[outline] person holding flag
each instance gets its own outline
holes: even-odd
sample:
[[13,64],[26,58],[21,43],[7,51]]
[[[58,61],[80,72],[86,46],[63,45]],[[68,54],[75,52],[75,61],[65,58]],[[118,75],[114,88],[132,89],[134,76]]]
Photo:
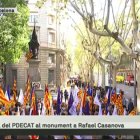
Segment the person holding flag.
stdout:
[[30,115],[38,115],[37,111],[36,102],[36,98],[34,90],[32,91],[33,93],[32,94],[31,107],[30,111]]
[[50,96],[51,96],[48,89],[48,85],[46,83],[45,88],[44,98],[44,102],[46,113],[46,115],[50,115],[51,109],[51,105],[50,98],[51,100]]
[[56,114],[59,115],[60,115],[61,111],[61,98],[60,91],[60,87],[58,87],[58,92],[57,99],[57,103]]
[[69,111],[74,101],[73,96],[71,91],[70,96],[68,102],[68,114],[70,115]]

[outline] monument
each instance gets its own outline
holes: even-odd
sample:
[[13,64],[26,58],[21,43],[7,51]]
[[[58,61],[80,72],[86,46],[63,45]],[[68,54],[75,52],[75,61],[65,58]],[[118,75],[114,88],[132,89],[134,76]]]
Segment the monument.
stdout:
[[39,43],[37,37],[35,26],[35,25],[34,23],[34,28],[33,30],[31,39],[29,43],[29,50],[32,55],[30,59],[27,61],[29,64],[28,74],[30,77],[31,82],[32,84],[32,88],[34,85],[36,97],[39,98],[43,98],[44,94],[44,92],[42,88],[41,87],[41,77],[39,67],[39,63],[40,65],[41,60],[38,59],[39,49]]

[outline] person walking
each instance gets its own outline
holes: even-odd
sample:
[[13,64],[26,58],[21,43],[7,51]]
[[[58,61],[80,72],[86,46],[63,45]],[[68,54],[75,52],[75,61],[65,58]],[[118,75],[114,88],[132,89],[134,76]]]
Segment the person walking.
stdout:
[[68,92],[65,88],[64,94],[65,100],[65,104],[68,99]]
[[128,106],[128,114],[134,109],[134,105],[131,98],[130,98]]
[[60,91],[61,97],[61,102],[63,102],[63,91],[62,90]]

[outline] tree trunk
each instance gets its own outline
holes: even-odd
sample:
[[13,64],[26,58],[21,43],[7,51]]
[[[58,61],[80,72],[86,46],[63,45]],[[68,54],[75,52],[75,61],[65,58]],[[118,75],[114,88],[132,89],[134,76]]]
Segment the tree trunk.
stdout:
[[112,86],[112,87],[116,87],[116,67],[114,65],[112,68],[112,83],[113,81]]
[[140,112],[140,64],[139,66],[139,70],[137,72],[137,110],[139,114]]
[[[132,32],[133,30],[132,34],[133,32],[134,41],[133,45],[136,52],[137,47],[136,47],[139,43],[140,45],[139,34],[139,28],[138,21],[139,23],[138,18],[138,16],[136,12],[136,0],[131,0],[132,13],[133,21],[133,28]],[[140,112],[140,81],[139,83],[140,79],[140,69],[137,71],[137,92],[136,91],[134,86],[134,102],[135,107],[137,107],[138,115]],[[134,73],[134,80],[136,80],[136,76]],[[138,68],[140,68],[140,63],[139,65],[138,63]],[[136,98],[137,98],[137,102],[136,103]],[[134,83],[134,85],[135,86],[136,83]],[[137,94],[137,97],[136,96],[136,92]]]
[[90,75],[89,80],[90,82],[92,86],[94,81],[93,71],[93,67],[91,65],[90,68],[89,77]]
[[102,63],[100,63],[102,74],[102,86],[104,89],[105,85],[105,65]]

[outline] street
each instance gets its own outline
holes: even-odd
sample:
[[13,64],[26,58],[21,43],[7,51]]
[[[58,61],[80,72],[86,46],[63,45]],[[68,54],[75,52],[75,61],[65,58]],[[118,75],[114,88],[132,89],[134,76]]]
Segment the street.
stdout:
[[124,92],[126,98],[129,99],[131,98],[134,99],[134,86],[129,86],[122,84],[117,84],[117,89],[122,89]]

